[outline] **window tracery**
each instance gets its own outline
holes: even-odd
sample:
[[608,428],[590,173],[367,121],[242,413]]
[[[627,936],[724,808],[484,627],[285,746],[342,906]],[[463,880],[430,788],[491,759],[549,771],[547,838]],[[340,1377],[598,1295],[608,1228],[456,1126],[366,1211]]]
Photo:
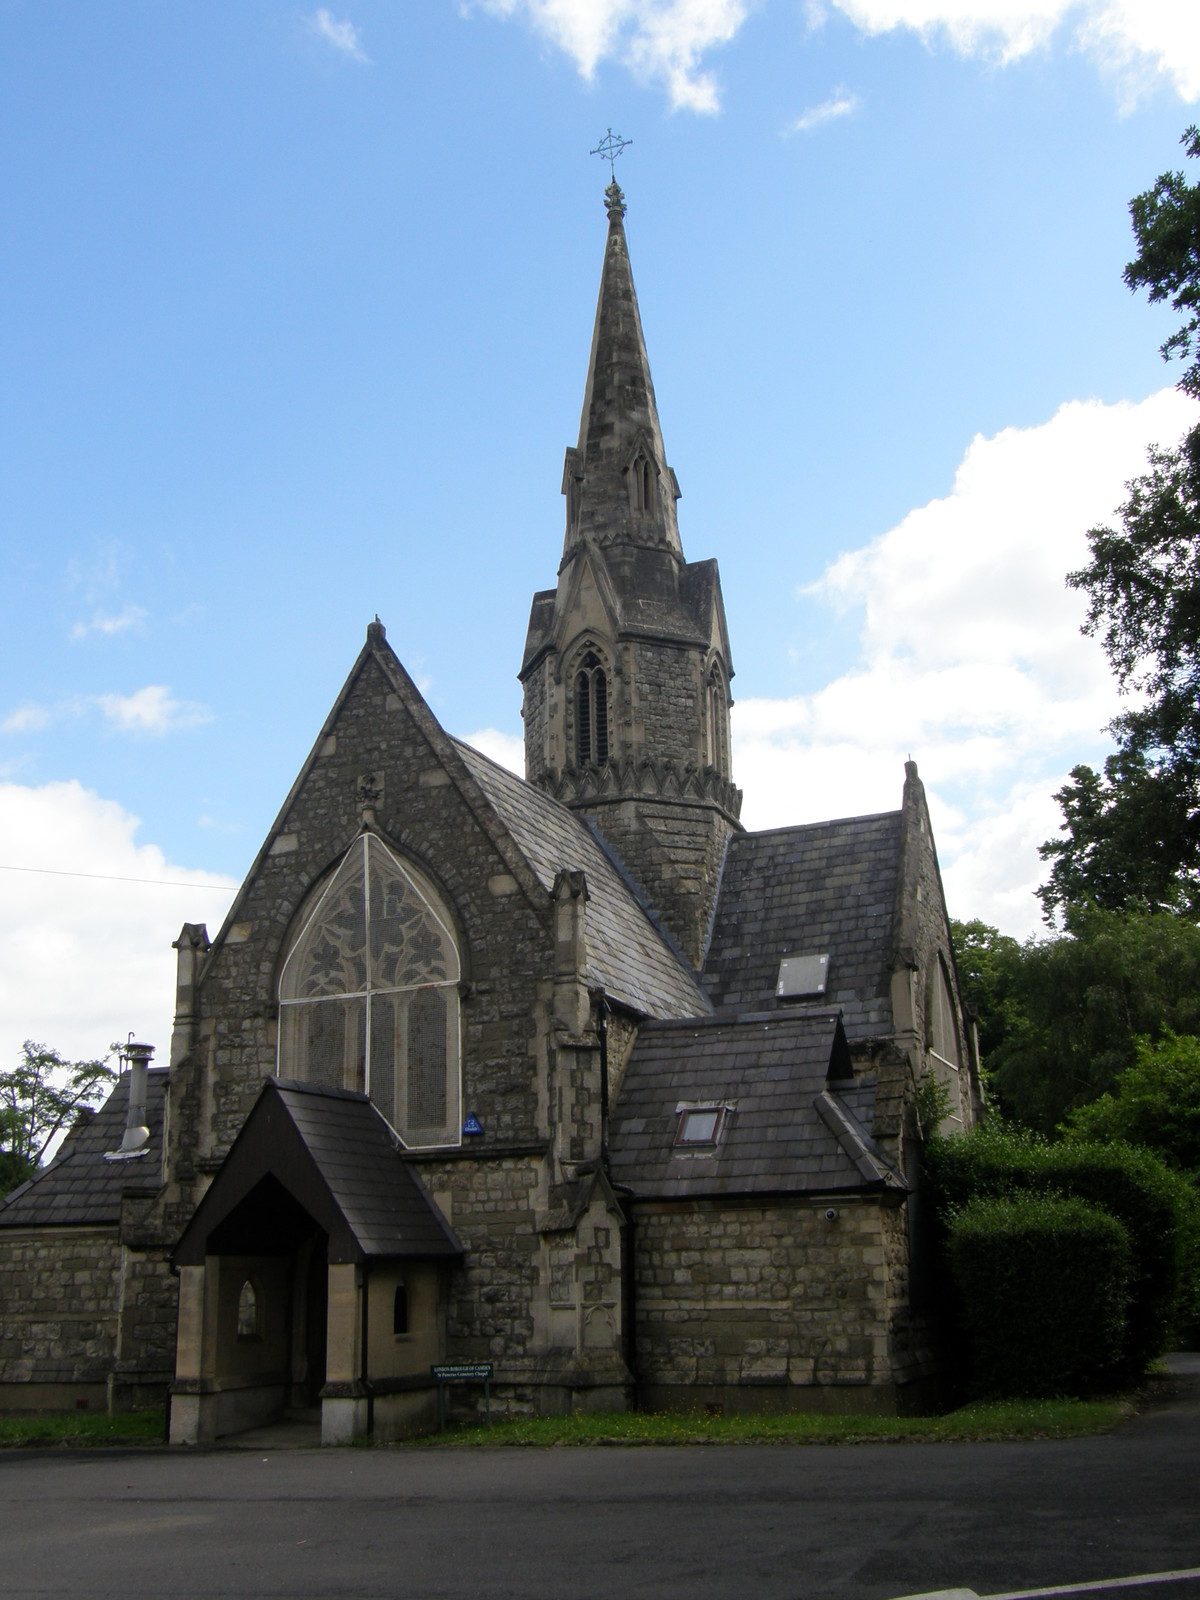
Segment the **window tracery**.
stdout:
[[278,1069],[280,1075],[365,1092],[410,1147],[460,1143],[459,956],[446,913],[438,906],[432,887],[410,866],[404,866],[374,834],[364,834],[354,842],[303,928],[283,966],[279,984],[280,1018]]

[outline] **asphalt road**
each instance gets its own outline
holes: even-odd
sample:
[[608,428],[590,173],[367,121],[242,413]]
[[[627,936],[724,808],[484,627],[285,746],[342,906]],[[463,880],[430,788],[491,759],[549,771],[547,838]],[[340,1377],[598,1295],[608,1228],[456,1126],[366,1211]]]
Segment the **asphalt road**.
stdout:
[[[435,1448],[253,1452],[0,1452],[0,1596],[243,1597],[518,1597],[522,1600],[622,1600],[684,1596],[691,1600],[874,1600],[960,1587],[984,1596],[1200,1567],[1200,1385],[1194,1383],[1180,1400],[1125,1423],[1114,1436],[1080,1441],[943,1445],[448,1450]],[[1122,1600],[1200,1600],[1200,1581],[1112,1590]]]

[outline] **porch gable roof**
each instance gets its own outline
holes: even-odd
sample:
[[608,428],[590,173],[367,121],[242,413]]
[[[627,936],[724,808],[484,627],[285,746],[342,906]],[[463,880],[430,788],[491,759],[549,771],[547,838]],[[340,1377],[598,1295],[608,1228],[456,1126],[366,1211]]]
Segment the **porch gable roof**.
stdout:
[[203,1265],[210,1238],[266,1178],[274,1179],[328,1235],[328,1259],[333,1264],[379,1259],[436,1259],[462,1256],[462,1246],[430,1198],[415,1170],[404,1159],[393,1131],[365,1095],[288,1080],[268,1079],[211,1185],[194,1212],[172,1256],[173,1266]]

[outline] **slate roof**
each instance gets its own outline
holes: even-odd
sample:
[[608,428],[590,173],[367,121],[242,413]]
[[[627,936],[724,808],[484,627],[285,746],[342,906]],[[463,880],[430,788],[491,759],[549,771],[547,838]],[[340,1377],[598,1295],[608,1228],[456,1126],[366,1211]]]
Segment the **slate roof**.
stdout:
[[365,1095],[286,1080],[269,1079],[175,1250],[176,1264],[201,1264],[209,1238],[266,1177],[271,1176],[329,1234],[329,1259],[334,1262],[380,1258],[427,1259],[462,1255],[462,1247],[428,1195],[415,1170],[404,1160],[393,1131]]
[[588,982],[603,987],[607,995],[645,1016],[664,1018],[703,1015],[710,1011],[710,1003],[682,959],[653,924],[631,881],[626,880],[582,819],[566,807],[465,744],[454,741],[465,762],[549,894],[560,869],[584,870],[589,896],[587,915]]
[[840,1006],[850,1040],[892,1032],[889,988],[894,915],[899,883],[902,812],[895,812],[733,836],[728,848],[702,981],[715,1009],[789,1009],[793,1003],[776,1001],[774,991],[783,955],[830,954],[825,1005]]
[[[869,1131],[874,1077],[850,1078],[848,1046],[835,1011],[756,1014],[733,1018],[718,1016],[694,1023],[644,1023],[631,1055],[609,1127],[612,1182],[643,1198],[676,1198],[759,1193],[820,1193],[906,1185],[872,1140]],[[733,1107],[714,1150],[674,1146],[682,1103]]]
[[167,1069],[150,1069],[147,1074],[147,1125],[151,1134],[144,1154],[131,1160],[108,1162],[103,1156],[120,1148],[128,1110],[129,1073],[122,1076],[97,1114],[74,1135],[68,1135],[52,1164],[0,1202],[0,1228],[96,1225],[115,1224],[119,1221],[122,1193],[153,1194],[162,1186],[161,1151],[163,1111],[168,1073]]

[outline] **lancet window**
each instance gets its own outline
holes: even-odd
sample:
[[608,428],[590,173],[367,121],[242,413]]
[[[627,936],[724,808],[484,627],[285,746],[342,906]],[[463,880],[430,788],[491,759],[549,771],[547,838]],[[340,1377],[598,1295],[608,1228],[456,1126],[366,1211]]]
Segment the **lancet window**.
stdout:
[[655,470],[647,456],[639,451],[628,471],[630,499],[631,506],[634,511],[648,512],[654,510]]
[[715,662],[709,672],[706,688],[706,735],[708,764],[727,777],[730,770],[728,708],[728,698],[726,684],[719,666]]
[[606,765],[609,759],[609,724],[608,681],[603,665],[594,651],[589,651],[582,659],[575,678],[575,737],[576,765],[581,767]]
[[411,864],[403,864],[374,834],[364,834],[351,846],[306,922],[283,966],[280,980],[279,1075],[367,1093],[408,1147],[458,1145],[461,1136],[460,1095],[459,957],[449,918],[431,885]]

